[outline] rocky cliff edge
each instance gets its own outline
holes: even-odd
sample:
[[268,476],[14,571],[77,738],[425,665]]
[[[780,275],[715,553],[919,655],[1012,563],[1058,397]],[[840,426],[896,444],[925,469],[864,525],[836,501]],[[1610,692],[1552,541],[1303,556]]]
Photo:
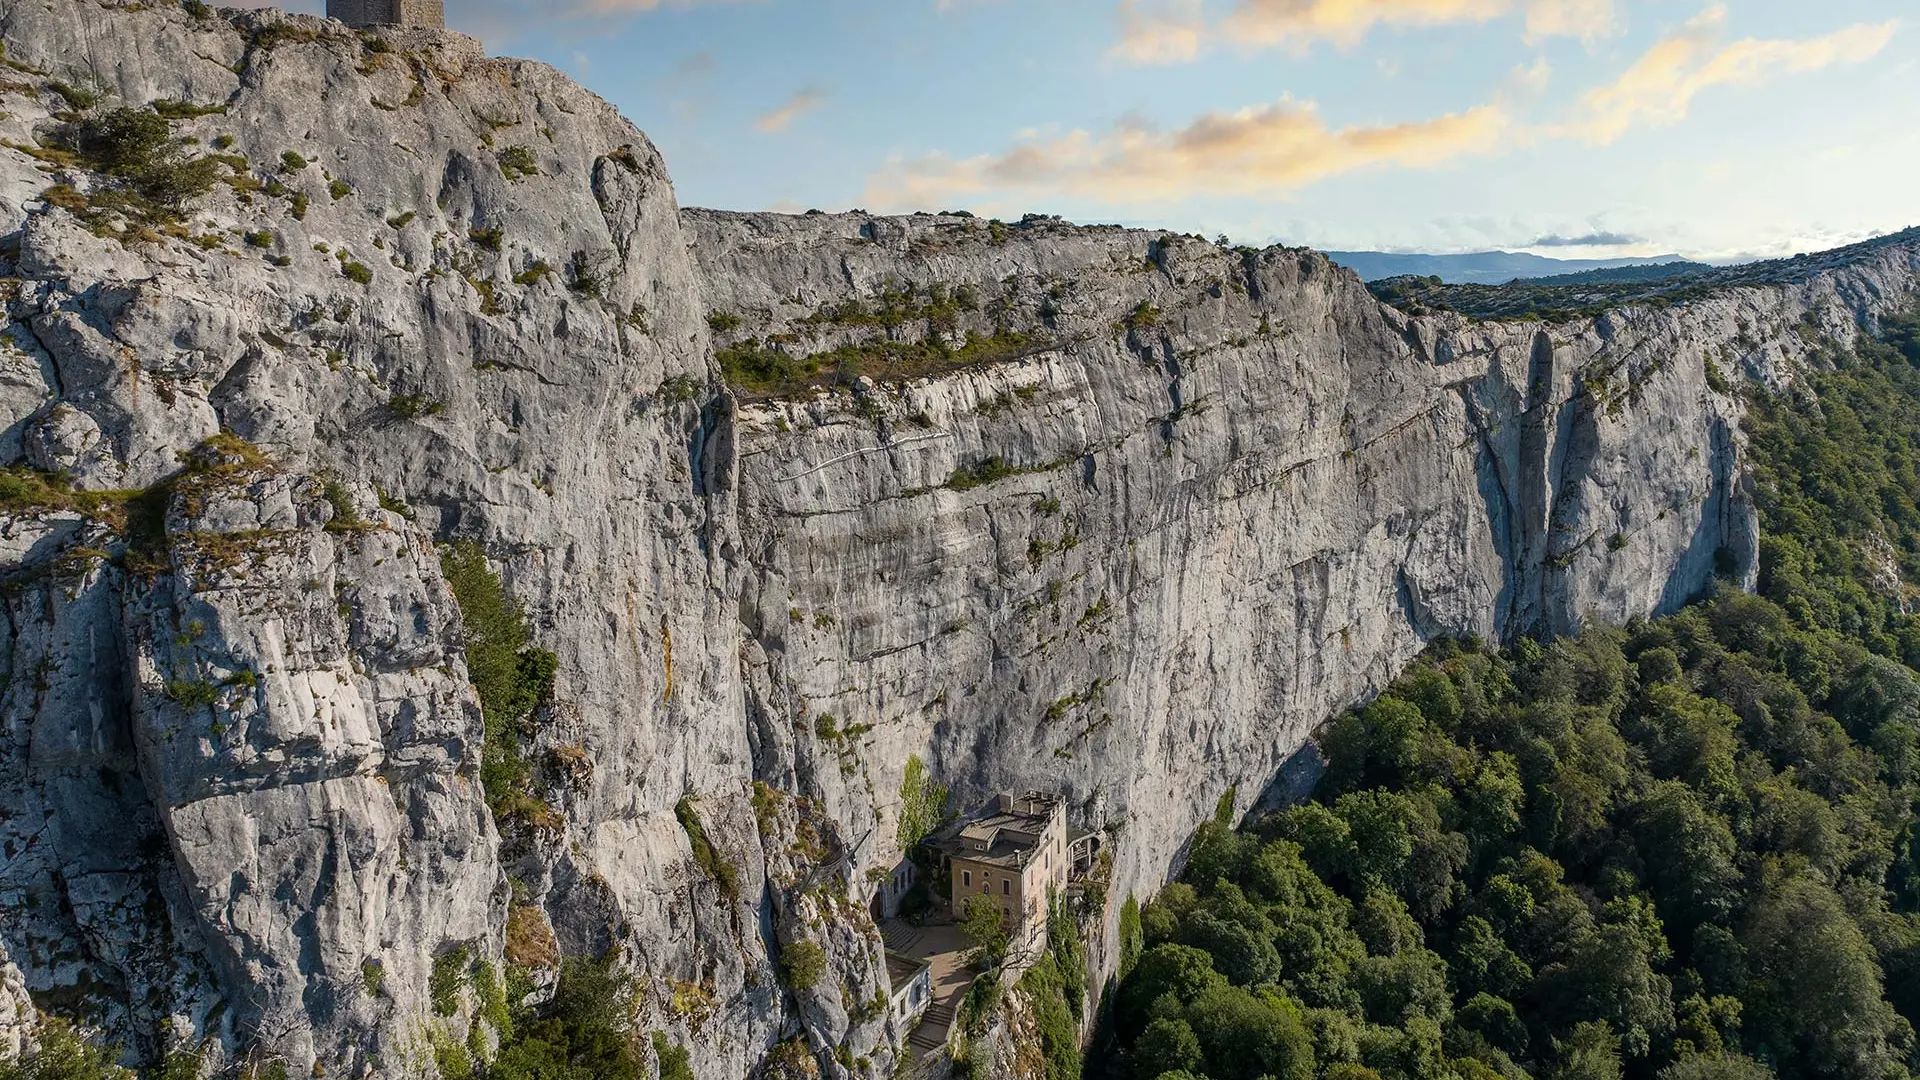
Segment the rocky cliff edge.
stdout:
[[[1757,544],[1734,386],[1744,377],[1783,385],[1816,351],[1912,301],[1920,243],[1887,240],[1791,280],[1563,323],[1486,323],[1394,311],[1317,253],[1228,249],[1173,234],[946,216],[762,215],[680,210],[654,147],[608,105],[542,65],[490,58],[459,34],[352,32],[318,19],[93,0],[0,2],[0,250],[7,300],[0,363],[0,456],[12,464],[0,531],[7,611],[0,721],[0,938],[11,958],[6,1016],[36,1005],[82,1015],[144,1061],[181,1048],[341,1075],[430,1075],[445,1044],[490,1046],[485,972],[510,962],[551,973],[551,952],[614,957],[642,977],[641,1027],[688,1048],[701,1077],[746,1076],[785,1042],[831,1076],[887,1074],[901,1034],[876,1008],[887,974],[867,902],[898,858],[902,778],[917,756],[962,810],[1002,788],[1057,788],[1113,855],[1107,902],[1156,889],[1223,792],[1243,811],[1279,786],[1315,724],[1384,683],[1436,635],[1516,636],[1672,609],[1721,574],[1750,579]],[[557,663],[553,695],[517,738],[533,769],[530,799],[496,814],[478,782],[485,731],[437,541],[477,543]],[[85,122],[126,106],[161,114],[203,188],[174,213],[159,180],[74,139]],[[795,991],[777,958],[801,937],[823,945],[827,975]]]

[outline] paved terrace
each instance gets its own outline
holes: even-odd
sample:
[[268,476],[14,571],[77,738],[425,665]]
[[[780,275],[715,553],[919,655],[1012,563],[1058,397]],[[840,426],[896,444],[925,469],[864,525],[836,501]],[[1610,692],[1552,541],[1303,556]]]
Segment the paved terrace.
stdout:
[[962,1001],[977,976],[966,961],[970,946],[951,920],[931,919],[920,927],[895,918],[884,923],[882,931],[887,949],[930,964],[931,1002],[922,1019],[907,1040],[914,1061],[918,1061],[939,1052],[946,1044]]

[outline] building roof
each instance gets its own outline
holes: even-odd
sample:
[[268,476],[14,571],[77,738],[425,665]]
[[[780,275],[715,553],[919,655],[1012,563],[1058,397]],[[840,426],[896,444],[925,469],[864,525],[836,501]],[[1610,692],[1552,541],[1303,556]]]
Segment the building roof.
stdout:
[[914,959],[892,951],[887,951],[886,958],[892,992],[896,995],[906,988],[921,971],[930,967],[929,962]]
[[965,823],[933,842],[950,857],[1007,868],[1021,868],[1031,861],[1054,815],[1062,803],[1060,796],[1041,792],[1029,792],[1020,796],[1000,795],[986,815]]

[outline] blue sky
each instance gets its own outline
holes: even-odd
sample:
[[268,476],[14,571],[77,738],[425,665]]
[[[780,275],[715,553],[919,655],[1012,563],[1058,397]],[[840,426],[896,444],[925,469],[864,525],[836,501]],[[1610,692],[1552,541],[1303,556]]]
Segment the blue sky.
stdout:
[[1920,223],[1920,27],[1907,0],[942,0],[448,0],[450,24],[484,36],[493,52],[550,61],[621,107],[664,151],[683,204],[743,209],[969,209],[1010,218],[1028,211],[1326,248],[1452,251],[1506,247],[1574,258],[1666,253],[1722,258],[1813,250]]

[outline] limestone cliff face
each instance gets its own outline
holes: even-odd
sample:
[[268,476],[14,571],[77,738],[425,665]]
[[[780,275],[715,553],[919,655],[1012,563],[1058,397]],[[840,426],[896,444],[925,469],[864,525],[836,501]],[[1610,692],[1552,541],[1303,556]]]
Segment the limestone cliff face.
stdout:
[[[736,215],[694,210],[684,215],[716,308],[743,320],[731,337],[772,338],[798,356],[863,332],[817,314],[888,292],[963,291],[975,301],[948,332],[955,341],[1011,323],[1043,340],[1024,358],[890,388],[741,406],[739,527],[748,561],[745,678],[763,774],[819,792],[855,835],[874,835],[869,865],[889,860],[894,792],[909,754],[924,754],[969,803],[998,788],[1046,784],[1072,793],[1075,824],[1114,833],[1115,895],[1155,889],[1191,832],[1230,787],[1247,809],[1321,720],[1390,680],[1434,635],[1502,638],[1673,609],[1712,581],[1717,567],[1750,576],[1758,542],[1741,459],[1740,403],[1717,377],[1787,373],[1827,331],[1842,336],[1912,290],[1920,254],[1910,242],[1870,253],[1793,288],[1736,291],[1675,309],[1622,311],[1588,323],[1507,325],[1410,318],[1377,303],[1354,277],[1306,250],[1224,251],[1197,238],[1033,222],[1012,229],[964,218]],[[996,457],[1014,475],[976,487],[952,477]],[[806,714],[828,713],[858,738],[818,739]]]
[[[1507,637],[1672,607],[1724,569],[1751,572],[1755,539],[1734,399],[1709,372],[1782,381],[1823,337],[1845,337],[1912,293],[1920,245],[1884,243],[1791,284],[1557,326],[1406,318],[1309,251],[1230,252],[1176,235],[927,217],[733,215],[679,210],[659,155],[612,107],[540,65],[489,58],[459,35],[393,30],[380,39],[273,13],[198,18],[173,7],[87,0],[0,2],[0,258],[8,289],[0,364],[0,460],[69,475],[82,494],[9,498],[0,526],[6,606],[0,771],[0,1032],[18,1032],[19,994],[89,1017],[141,1058],[200,1044],[340,1075],[431,1075],[437,1045],[489,1043],[474,985],[434,993],[436,959],[500,962],[509,921],[549,925],[569,954],[620,952],[647,990],[641,1026],[689,1047],[701,1077],[742,1077],[796,1037],[832,1076],[884,1074],[896,1036],[872,1006],[887,976],[864,901],[897,854],[897,793],[908,756],[921,755],[962,806],[999,787],[1058,787],[1116,854],[1114,896],[1154,889],[1224,790],[1249,807],[1326,714],[1380,686],[1438,633]],[[480,542],[561,667],[528,752],[551,812],[493,821],[477,780],[481,724],[434,540]],[[942,321],[954,344],[1009,327],[1023,347],[980,367],[765,402],[723,388],[720,353],[771,336],[797,356],[886,333],[917,342],[926,322],[878,328],[821,314],[908,285],[972,297]],[[224,158],[221,184],[174,225],[116,215],[109,181],[41,143],[93,95],[98,109],[170,101],[175,133]],[[778,950],[801,938],[824,946],[829,972],[801,994],[782,986]],[[690,813],[717,852],[704,868],[679,818]]]
[[[665,170],[648,141],[606,104],[541,65],[491,59],[457,34],[390,32],[384,44],[323,21],[263,13],[198,19],[177,7],[56,0],[0,10],[9,61],[0,150],[0,233],[10,236],[0,453],[95,490],[147,488],[183,467],[179,457],[225,429],[259,448],[285,477],[340,476],[357,492],[372,530],[329,533],[311,517],[312,485],[245,487],[226,504],[168,521],[166,558],[150,582],[130,580],[120,538],[54,512],[9,517],[10,627],[0,932],[40,1001],[77,1006],[142,1056],[210,1037],[230,1054],[258,1045],[296,1070],[430,1072],[433,1044],[466,1042],[473,994],[436,1009],[426,984],[438,955],[498,961],[512,897],[547,918],[572,954],[623,946],[661,1007],[645,1024],[693,1045],[708,1076],[744,1073],[788,1023],[761,931],[762,872],[738,682],[729,460],[702,452],[712,424],[704,311]],[[477,784],[479,718],[459,659],[457,619],[428,539],[481,542],[561,662],[556,696],[534,748],[559,815],[494,827]],[[112,106],[182,101],[174,133],[231,162],[180,224],[147,234],[110,212],[109,181],[39,147],[72,106],[53,82]],[[730,893],[698,871],[673,809],[687,795],[742,874]],[[211,578],[193,568],[189,535],[239,532]],[[378,509],[373,486],[413,518]]]

